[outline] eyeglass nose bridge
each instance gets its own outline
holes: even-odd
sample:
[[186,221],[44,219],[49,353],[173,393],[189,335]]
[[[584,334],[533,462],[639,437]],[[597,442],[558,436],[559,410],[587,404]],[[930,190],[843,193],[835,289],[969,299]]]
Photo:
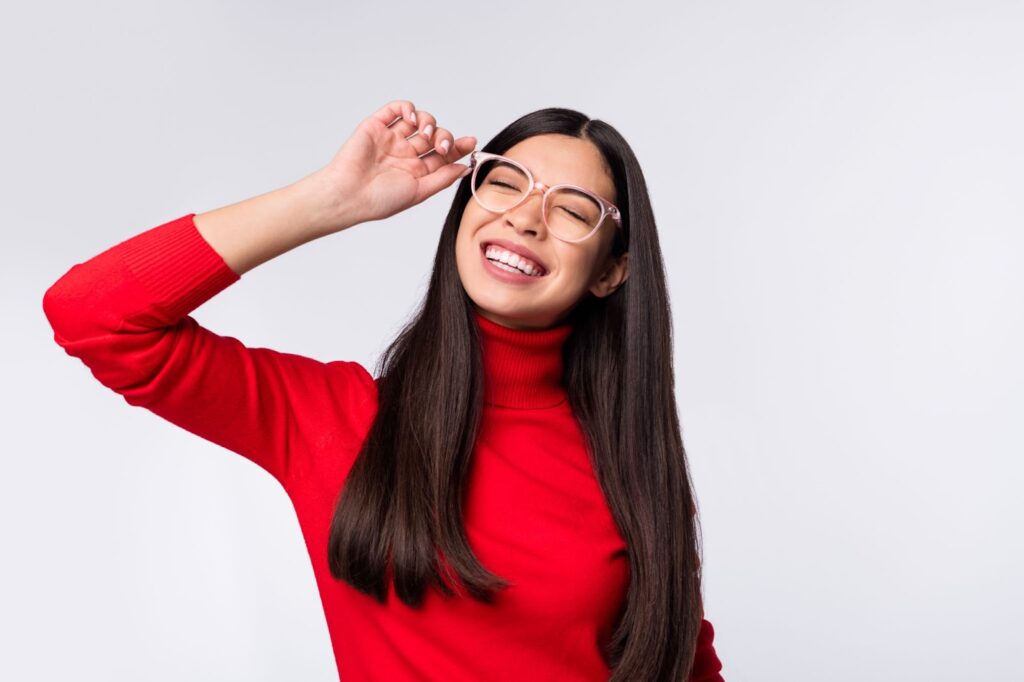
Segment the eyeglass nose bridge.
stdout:
[[543,198],[550,186],[542,182],[534,181],[531,189],[527,192],[524,195],[516,206],[517,207],[526,201],[533,193],[540,192],[543,200]]
[[534,193],[539,192],[541,196],[541,219],[544,223],[546,228],[550,229],[547,225],[547,220],[544,209],[546,202],[546,195],[551,186],[539,181],[533,181],[531,189],[523,195],[523,197],[513,206],[506,211],[516,210],[523,206]]

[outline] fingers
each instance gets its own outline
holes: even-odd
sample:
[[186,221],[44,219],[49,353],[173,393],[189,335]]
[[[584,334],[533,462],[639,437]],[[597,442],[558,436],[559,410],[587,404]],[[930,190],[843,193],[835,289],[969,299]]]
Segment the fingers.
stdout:
[[449,161],[453,159],[447,157],[448,153],[453,150],[454,137],[446,128],[437,128],[432,140],[434,151],[440,156]]
[[416,135],[408,140],[417,152],[417,156],[427,162],[428,170],[432,172],[441,165],[455,161],[465,155],[475,147],[476,138],[470,136],[457,143],[452,133],[447,128],[435,127],[436,119],[427,112],[420,111],[417,119],[425,122],[418,131]]
[[433,115],[426,111],[416,111],[417,129],[411,134],[406,136],[408,142],[412,145],[416,152],[417,156],[422,156],[431,150],[434,146],[433,137],[436,131],[436,119]]
[[466,136],[453,141],[451,151],[444,155],[432,153],[422,159],[430,172],[419,178],[419,195],[417,203],[451,185],[468,174],[469,165],[454,162],[464,157],[476,148],[477,140],[472,136]]
[[[408,100],[396,100],[389,103],[374,113],[373,117],[403,137],[418,157],[422,159],[429,173],[434,173],[439,169],[452,164],[465,156],[475,148],[477,141],[473,136],[461,137],[457,141],[449,130],[437,126],[437,118],[429,112],[416,109],[414,103]],[[466,167],[461,165],[456,169],[449,169],[449,172],[462,171]]]
[[[417,112],[417,119],[419,123],[416,135],[408,140],[417,151],[417,155],[425,159],[431,158],[435,153],[445,163],[454,161],[472,150],[472,146],[469,150],[456,148],[454,136],[447,128],[437,127],[437,120],[431,113],[422,110]],[[439,164],[435,163],[429,168],[432,172]],[[472,138],[474,145],[476,140]]]
[[455,139],[452,133],[446,128],[438,128],[434,129],[429,125],[420,136],[425,152],[432,152],[438,156],[443,162],[450,162],[460,157],[464,152],[452,154],[459,151],[455,144]]
[[[371,115],[372,118],[389,127],[403,120],[410,123],[414,126],[416,125],[415,106],[410,100],[396,100],[386,104]],[[407,136],[411,130],[405,133]]]
[[[465,175],[468,166],[457,163],[445,163],[431,172],[419,178],[418,195],[414,203],[418,203],[451,185]],[[433,155],[427,158],[440,158]]]
[[[463,170],[467,166],[455,163],[475,149],[477,141],[475,137],[470,136],[454,139],[448,131],[443,131],[441,140],[436,143],[421,159],[425,165],[429,174],[447,166],[459,165],[459,170]],[[448,144],[448,149],[444,150],[443,144]]]
[[456,139],[452,138],[451,134],[445,131],[446,136],[443,142],[451,141],[449,149],[443,153],[438,153],[437,156],[446,163],[451,163],[460,160],[476,148],[477,140],[474,136],[466,136]]

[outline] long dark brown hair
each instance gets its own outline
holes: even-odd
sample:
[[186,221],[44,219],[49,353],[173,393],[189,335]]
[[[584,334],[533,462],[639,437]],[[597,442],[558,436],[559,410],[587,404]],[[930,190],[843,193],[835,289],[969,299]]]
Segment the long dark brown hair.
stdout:
[[[633,151],[614,127],[567,108],[547,108],[524,115],[497,134],[482,150],[501,154],[524,139],[541,134],[563,134],[590,141],[600,150],[612,175],[623,224],[612,247],[613,257],[629,251],[629,280],[603,299],[587,293],[566,318],[574,327],[564,346],[565,383],[571,407],[585,435],[595,473],[628,550],[630,580],[627,599],[604,656],[612,669],[611,682],[682,681],[690,675],[702,616],[700,529],[674,394],[672,322],[662,254],[645,180]],[[461,502],[482,412],[483,366],[473,304],[462,285],[456,266],[455,243],[464,208],[471,198],[470,175],[460,182],[440,236],[428,289],[419,308],[378,360],[378,412],[339,496],[330,531],[328,556],[331,574],[384,604],[391,579],[397,596],[408,606],[420,607],[425,589],[433,586],[446,596],[465,593],[483,603],[492,603],[493,591],[509,584],[483,566],[471,550],[464,530]]]

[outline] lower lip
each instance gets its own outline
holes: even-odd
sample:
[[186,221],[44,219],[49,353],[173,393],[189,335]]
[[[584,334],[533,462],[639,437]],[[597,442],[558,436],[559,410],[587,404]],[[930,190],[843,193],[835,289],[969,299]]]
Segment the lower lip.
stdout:
[[546,274],[539,277],[535,276],[530,276],[523,273],[515,272],[515,273],[502,269],[486,258],[485,252],[482,249],[481,256],[485,269],[497,279],[508,283],[521,284],[534,282],[543,278]]

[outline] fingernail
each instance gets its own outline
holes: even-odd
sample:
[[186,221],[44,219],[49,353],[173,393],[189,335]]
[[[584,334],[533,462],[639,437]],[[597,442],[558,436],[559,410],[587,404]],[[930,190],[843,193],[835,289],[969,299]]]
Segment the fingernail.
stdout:
[[410,112],[409,119],[411,122],[416,123],[416,116],[414,111]]
[[450,145],[450,144],[449,140],[445,139],[440,144],[440,146],[444,151],[446,153],[448,152]]
[[423,130],[423,135],[427,137],[429,137],[431,133],[433,130],[433,126],[429,123]]
[[472,167],[467,166],[464,171],[460,174],[459,178],[465,177],[471,173],[472,169]]

